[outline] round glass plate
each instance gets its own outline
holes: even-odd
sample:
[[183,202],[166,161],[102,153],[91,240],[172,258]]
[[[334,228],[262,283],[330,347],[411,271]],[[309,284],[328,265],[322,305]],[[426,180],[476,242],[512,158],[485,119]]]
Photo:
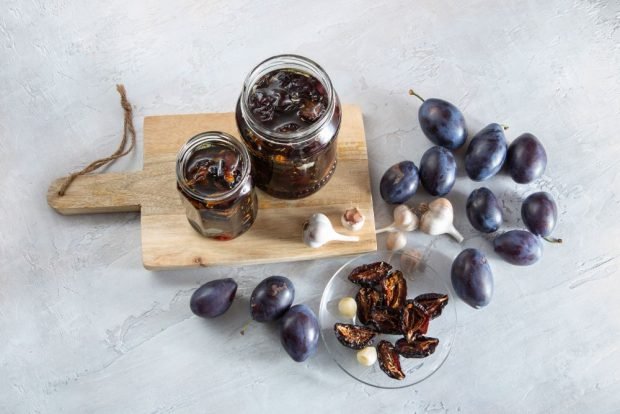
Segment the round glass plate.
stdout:
[[[439,369],[448,356],[454,341],[456,326],[456,310],[454,304],[454,299],[447,286],[433,269],[423,262],[414,269],[412,263],[417,259],[409,254],[398,252],[375,252],[359,256],[351,260],[341,267],[328,282],[322,296],[319,313],[319,321],[323,340],[328,351],[336,363],[349,375],[365,384],[381,388],[402,388],[421,382]],[[412,299],[423,293],[440,293],[449,295],[449,300],[441,315],[431,321],[426,336],[439,339],[439,343],[434,353],[426,358],[400,358],[401,367],[406,376],[403,380],[392,379],[381,370],[378,362],[369,367],[358,364],[356,356],[357,351],[344,346],[336,338],[333,327],[336,322],[361,324],[356,317],[352,320],[341,315],[338,310],[338,302],[344,296],[355,297],[360,287],[348,280],[348,276],[355,267],[384,260],[395,269],[401,270],[407,282],[407,298]],[[378,334],[373,341],[374,346],[384,339],[389,341],[393,344],[403,336]]]

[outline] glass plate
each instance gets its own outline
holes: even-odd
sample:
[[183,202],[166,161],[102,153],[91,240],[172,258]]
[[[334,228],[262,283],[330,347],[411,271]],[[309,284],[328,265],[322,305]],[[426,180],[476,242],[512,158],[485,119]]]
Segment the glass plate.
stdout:
[[[351,260],[341,267],[328,282],[322,296],[319,314],[319,321],[323,340],[328,351],[336,363],[349,375],[365,384],[381,388],[402,388],[421,382],[437,371],[446,359],[454,342],[456,327],[456,310],[454,304],[455,299],[451,294],[446,284],[431,267],[423,262],[413,270],[411,263],[415,258],[410,254],[399,252],[375,252],[359,256]],[[338,301],[345,296],[355,297],[360,287],[352,283],[347,278],[351,271],[357,266],[383,260],[402,272],[407,282],[408,293],[406,298],[411,299],[423,293],[440,293],[449,295],[449,301],[439,317],[432,319],[426,336],[438,338],[439,343],[434,353],[426,358],[400,358],[401,366],[406,376],[402,381],[388,377],[380,368],[378,362],[369,367],[358,364],[356,357],[357,351],[343,346],[336,338],[333,327],[336,322],[360,324],[356,317],[352,320],[341,315],[338,310]],[[373,341],[374,346],[384,339],[394,344],[401,336],[396,335],[378,334]]]

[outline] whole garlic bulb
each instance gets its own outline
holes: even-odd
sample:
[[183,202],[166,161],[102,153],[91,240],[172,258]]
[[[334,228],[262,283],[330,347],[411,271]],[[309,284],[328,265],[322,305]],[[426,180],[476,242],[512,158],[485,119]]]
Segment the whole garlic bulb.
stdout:
[[423,213],[420,219],[420,230],[430,235],[435,235],[448,234],[458,241],[459,243],[463,241],[463,237],[456,229],[453,224],[453,219],[454,217],[452,204],[445,198],[439,198],[426,205],[421,205],[420,209]]
[[355,236],[348,236],[337,233],[334,229],[328,217],[320,213],[314,213],[303,225],[302,239],[305,244],[313,248],[317,248],[322,246],[330,241],[359,241],[359,237]]
[[417,229],[419,222],[417,215],[406,205],[402,204],[395,207],[393,211],[393,223],[386,227],[376,230],[376,234],[391,231],[412,231]]

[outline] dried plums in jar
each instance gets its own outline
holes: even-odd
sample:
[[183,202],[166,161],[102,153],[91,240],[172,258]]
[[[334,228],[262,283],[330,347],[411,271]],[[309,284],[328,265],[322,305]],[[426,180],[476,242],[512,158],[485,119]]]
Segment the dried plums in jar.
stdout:
[[324,186],[333,175],[336,167],[337,137],[341,121],[341,109],[338,97],[327,74],[319,65],[304,57],[293,55],[279,55],[266,60],[253,69],[246,79],[236,109],[236,120],[239,131],[249,150],[252,159],[253,177],[257,186],[272,196],[287,199],[296,199],[309,196]]
[[189,222],[195,230],[205,237],[221,240],[230,240],[242,234],[250,228],[257,215],[258,204],[251,174],[251,160],[248,152],[242,142],[227,134],[220,132],[205,132],[191,138],[178,152],[176,165],[177,185]]

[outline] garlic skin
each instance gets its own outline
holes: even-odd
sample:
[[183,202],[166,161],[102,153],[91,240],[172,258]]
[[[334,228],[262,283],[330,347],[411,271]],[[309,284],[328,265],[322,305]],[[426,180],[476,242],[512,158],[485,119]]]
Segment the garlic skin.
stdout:
[[376,363],[377,359],[377,352],[375,347],[369,346],[371,347],[366,347],[358,351],[356,355],[357,360],[361,365],[366,366],[371,366]]
[[388,236],[386,240],[386,246],[388,250],[393,251],[402,249],[406,246],[407,242],[406,235],[402,232],[391,232]]
[[454,213],[452,205],[449,200],[443,198],[439,198],[426,205],[420,205],[419,210],[423,213],[420,220],[420,230],[429,235],[435,235],[448,234],[453,237],[456,241],[460,243],[463,241],[463,237],[456,229],[453,224]]
[[328,217],[321,213],[315,213],[303,224],[302,241],[308,246],[314,248],[318,248],[331,241],[349,241],[354,242],[359,240],[359,236],[348,236],[337,233],[334,229]]
[[403,204],[396,206],[393,212],[393,223],[389,226],[376,230],[377,234],[390,231],[413,231],[417,229],[419,224],[419,220],[417,216],[408,206]]
[[338,309],[341,315],[350,319],[354,318],[357,313],[357,304],[354,298],[350,297],[343,297],[338,304]]
[[401,270],[407,273],[413,272],[422,263],[423,259],[423,255],[420,251],[413,249],[409,249],[403,251],[400,262],[401,266]]
[[365,217],[357,207],[354,207],[345,211],[341,217],[341,223],[343,227],[351,231],[357,231],[361,230],[365,222]]

